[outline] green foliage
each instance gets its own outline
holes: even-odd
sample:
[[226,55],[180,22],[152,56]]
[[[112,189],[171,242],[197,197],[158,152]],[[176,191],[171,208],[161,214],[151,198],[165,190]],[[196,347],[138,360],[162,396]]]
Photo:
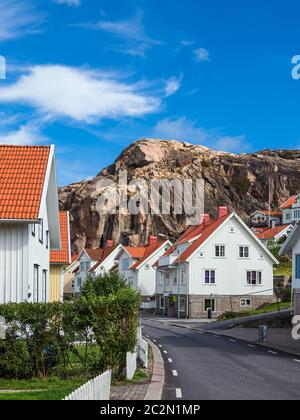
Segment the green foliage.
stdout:
[[[84,373],[101,372],[110,368],[118,375],[125,366],[126,352],[134,350],[136,343],[136,335],[138,323],[138,311],[140,299],[139,292],[126,286],[124,280],[115,273],[111,273],[93,280],[89,279],[82,292],[82,298],[62,303],[32,304],[27,303],[0,305],[0,315],[5,318],[7,326],[6,340],[0,341],[0,377],[13,378],[44,378],[52,374],[57,374],[64,378],[70,376],[76,369]],[[76,346],[75,342],[81,342],[81,347]]]

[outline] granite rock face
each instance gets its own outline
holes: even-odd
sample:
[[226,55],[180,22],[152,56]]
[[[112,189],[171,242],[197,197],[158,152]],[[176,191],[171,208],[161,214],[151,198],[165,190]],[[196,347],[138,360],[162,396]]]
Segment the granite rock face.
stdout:
[[272,210],[278,210],[280,206],[287,198],[296,193],[300,193],[300,150],[266,150],[251,154],[234,154],[216,151],[205,147],[177,141],[167,141],[147,139],[137,141],[123,151],[112,165],[102,170],[94,179],[75,183],[59,189],[60,209],[70,211],[71,219],[71,231],[73,251],[79,251],[84,247],[97,247],[112,238],[115,243],[130,243],[134,245],[147,242],[149,235],[161,233],[173,237],[178,237],[187,226],[186,215],[155,215],[143,214],[133,215],[120,213],[117,208],[116,214],[100,214],[98,204],[103,194],[112,193],[113,188],[119,193],[119,189],[109,184],[118,185],[120,171],[127,171],[128,181],[142,179],[148,183],[154,179],[182,180],[189,179],[205,179],[205,211],[216,217],[218,206],[225,205],[245,218],[258,209],[268,209],[270,200]]

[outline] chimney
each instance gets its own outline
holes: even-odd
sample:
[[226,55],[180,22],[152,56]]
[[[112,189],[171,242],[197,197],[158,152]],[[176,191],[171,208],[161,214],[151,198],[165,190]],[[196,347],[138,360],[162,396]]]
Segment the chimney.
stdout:
[[221,206],[219,207],[218,218],[222,218],[228,216],[229,214],[228,208],[224,206]]
[[107,240],[106,243],[106,247],[105,245],[106,248],[114,246],[113,245],[113,241],[111,240]]
[[207,213],[206,213],[202,215],[201,218],[202,223],[200,224],[207,225],[210,221],[210,215]]
[[155,236],[150,236],[149,241],[149,245],[153,245],[157,243],[158,241],[157,237]]

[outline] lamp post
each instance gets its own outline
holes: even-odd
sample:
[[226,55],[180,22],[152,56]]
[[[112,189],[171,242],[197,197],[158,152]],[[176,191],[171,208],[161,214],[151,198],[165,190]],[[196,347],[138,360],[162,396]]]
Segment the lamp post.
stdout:
[[[180,317],[180,282],[181,278],[180,271],[181,270],[180,267],[181,262],[180,259],[180,252],[179,254],[178,261],[177,280],[178,301],[177,302],[177,314],[178,320]],[[175,241],[175,244],[178,240],[179,239],[172,237],[168,236],[163,234],[158,234],[159,237],[163,237],[163,238]],[[164,281],[164,291],[165,289],[165,279]],[[186,305],[188,305],[188,301],[187,300]]]

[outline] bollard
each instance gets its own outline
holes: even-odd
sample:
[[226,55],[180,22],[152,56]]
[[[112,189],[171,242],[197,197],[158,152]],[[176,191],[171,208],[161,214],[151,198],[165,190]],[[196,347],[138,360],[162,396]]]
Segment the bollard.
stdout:
[[265,325],[260,325],[259,328],[259,341],[263,343],[267,341],[268,335],[268,327]]
[[210,308],[208,308],[207,311],[208,316],[208,320],[212,320],[212,309]]

